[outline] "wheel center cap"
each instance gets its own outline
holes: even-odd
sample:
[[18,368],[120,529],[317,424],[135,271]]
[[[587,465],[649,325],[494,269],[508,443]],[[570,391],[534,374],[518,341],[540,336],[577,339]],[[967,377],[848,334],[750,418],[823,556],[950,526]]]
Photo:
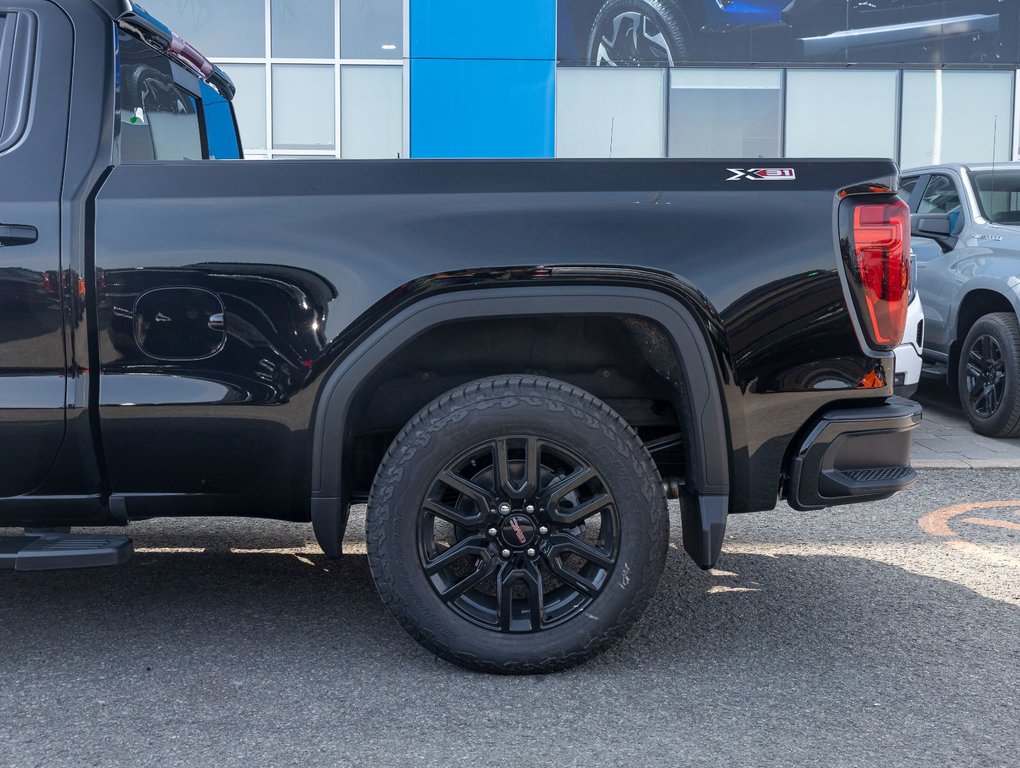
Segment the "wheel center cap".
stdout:
[[502,523],[500,530],[500,535],[504,543],[511,547],[518,548],[526,547],[535,540],[536,533],[536,526],[532,519],[524,515],[516,514],[508,517]]

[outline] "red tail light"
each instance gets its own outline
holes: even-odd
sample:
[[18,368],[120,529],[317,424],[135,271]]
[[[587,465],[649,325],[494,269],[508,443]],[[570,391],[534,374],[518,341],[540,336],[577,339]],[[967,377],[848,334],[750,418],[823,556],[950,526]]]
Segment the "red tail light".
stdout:
[[866,335],[874,349],[891,350],[901,343],[905,327],[910,295],[910,277],[909,208],[900,199],[889,202],[852,205],[852,231],[843,233],[849,236],[849,242],[844,241],[844,257],[848,263],[848,276]]

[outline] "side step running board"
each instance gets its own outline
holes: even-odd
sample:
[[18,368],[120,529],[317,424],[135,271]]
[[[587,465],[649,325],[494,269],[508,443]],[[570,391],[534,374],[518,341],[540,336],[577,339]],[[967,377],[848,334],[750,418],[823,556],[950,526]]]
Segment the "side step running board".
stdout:
[[34,571],[119,565],[127,561],[133,553],[132,539],[125,536],[106,536],[87,534],[53,533],[28,533],[23,536],[0,536],[0,570]]

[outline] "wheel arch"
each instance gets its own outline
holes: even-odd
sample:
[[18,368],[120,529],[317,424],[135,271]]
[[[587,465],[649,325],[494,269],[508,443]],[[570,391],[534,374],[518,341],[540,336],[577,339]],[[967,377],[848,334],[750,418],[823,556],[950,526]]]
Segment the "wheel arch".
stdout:
[[1011,312],[1018,315],[1018,297],[1007,295],[996,282],[988,281],[970,285],[957,304],[957,310],[953,318],[953,325],[948,335],[949,341],[947,375],[948,385],[955,390],[959,365],[960,352],[967,335],[979,318],[992,312]]
[[[387,320],[333,367],[320,389],[313,420],[311,486],[311,513],[316,535],[327,554],[338,555],[350,497],[343,473],[351,410],[365,382],[378,369],[425,332],[451,322],[488,318],[554,315],[622,315],[647,319],[664,329],[681,364],[683,404],[690,427],[688,433],[690,462],[686,475],[691,499],[711,499],[701,505],[710,507],[716,520],[707,548],[713,551],[721,540],[720,524],[724,526],[730,483],[730,440],[719,366],[711,348],[704,325],[686,305],[671,296],[649,289],[624,286],[558,286],[542,287],[482,288],[435,295],[422,299]],[[705,554],[698,562],[715,559]]]

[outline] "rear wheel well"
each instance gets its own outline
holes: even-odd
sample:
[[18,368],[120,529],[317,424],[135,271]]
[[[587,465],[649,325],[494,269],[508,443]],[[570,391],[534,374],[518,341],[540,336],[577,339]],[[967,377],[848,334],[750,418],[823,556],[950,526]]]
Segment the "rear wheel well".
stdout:
[[343,456],[348,499],[365,499],[383,455],[395,436],[416,412],[441,394],[476,379],[505,374],[531,374],[558,379],[590,392],[617,410],[649,446],[663,476],[683,476],[688,465],[686,451],[690,444],[682,364],[666,330],[650,319],[630,315],[539,315],[518,317],[492,317],[453,321],[430,328],[396,350],[360,384],[349,412]]
[[949,369],[947,375],[949,384],[954,390],[956,387],[960,350],[967,335],[975,323],[984,315],[997,312],[1015,313],[1014,307],[1006,296],[991,290],[981,289],[972,291],[966,295],[961,303],[957,318],[956,333],[951,346],[949,358]]

